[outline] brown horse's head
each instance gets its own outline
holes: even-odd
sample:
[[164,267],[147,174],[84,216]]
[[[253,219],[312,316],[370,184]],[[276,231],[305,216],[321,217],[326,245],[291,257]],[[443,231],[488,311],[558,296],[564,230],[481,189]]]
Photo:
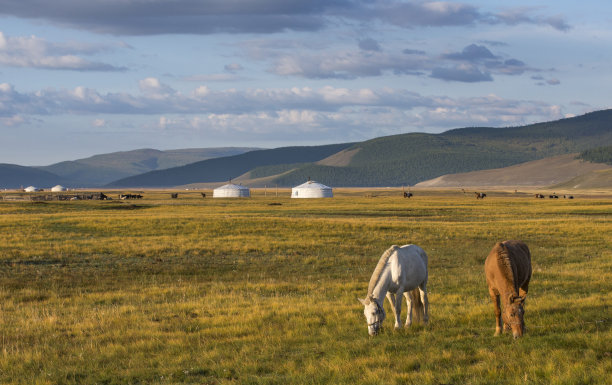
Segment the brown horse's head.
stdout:
[[505,327],[511,329],[514,339],[522,337],[524,330],[524,313],[523,304],[525,300],[525,297],[516,296],[512,294],[508,298],[509,300],[504,310],[503,317]]

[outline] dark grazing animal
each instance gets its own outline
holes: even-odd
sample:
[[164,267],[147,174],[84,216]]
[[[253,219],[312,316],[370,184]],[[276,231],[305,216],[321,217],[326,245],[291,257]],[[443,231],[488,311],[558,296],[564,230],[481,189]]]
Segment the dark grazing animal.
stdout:
[[480,192],[475,192],[476,198],[479,199],[484,199],[486,197],[486,193],[481,192],[479,193]]
[[132,199],[141,199],[144,197],[140,194],[120,194],[119,197],[121,200]]
[[[526,244],[520,241],[510,240],[502,242],[497,242],[485,260],[485,273],[489,293],[494,305],[496,321],[495,336],[499,335],[505,330],[511,329],[514,338],[522,337],[525,328],[524,317],[524,305],[532,272],[530,252]],[[502,313],[500,307],[500,298],[504,308]],[[503,320],[503,331],[502,328],[502,318]]]

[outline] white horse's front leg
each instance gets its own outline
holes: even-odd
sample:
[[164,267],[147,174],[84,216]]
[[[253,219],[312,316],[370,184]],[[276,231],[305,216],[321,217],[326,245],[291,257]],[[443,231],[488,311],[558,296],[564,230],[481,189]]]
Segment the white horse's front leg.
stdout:
[[410,292],[405,292],[404,295],[407,305],[407,314],[405,326],[410,327],[412,323],[412,310],[413,306],[412,299]]
[[398,312],[398,311],[396,303],[397,302],[396,295],[390,292],[387,292],[386,296],[391,305],[392,310],[395,318],[395,326],[393,326],[397,329],[400,328],[399,324],[400,314],[402,313]]
[[401,310],[403,298],[402,292],[398,291],[395,296],[395,300],[394,307],[395,308],[394,312],[396,316],[395,325],[395,329],[399,329],[402,327],[400,318],[401,316]]

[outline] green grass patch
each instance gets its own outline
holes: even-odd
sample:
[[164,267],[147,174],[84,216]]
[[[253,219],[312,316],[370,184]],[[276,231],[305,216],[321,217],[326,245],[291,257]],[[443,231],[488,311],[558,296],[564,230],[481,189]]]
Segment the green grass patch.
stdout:
[[[0,203],[0,355],[0,384],[316,384],[605,384],[612,369],[612,338],[610,312],[612,301],[612,199],[586,199],[543,201],[520,197],[493,196],[484,201],[453,194],[422,194],[409,200],[389,195],[375,198],[338,194],[331,200],[294,200],[276,197],[233,200],[206,199],[185,193],[173,201],[166,192],[145,194],[145,199],[136,203],[82,202]],[[382,252],[392,244],[416,243],[429,253],[430,324],[396,332],[387,318],[383,334],[370,339],[358,297],[364,297],[370,276]],[[512,238],[524,240],[532,251],[534,272],[525,309],[526,336],[516,342],[508,335],[493,338],[494,320],[483,272],[484,259],[495,242]]]

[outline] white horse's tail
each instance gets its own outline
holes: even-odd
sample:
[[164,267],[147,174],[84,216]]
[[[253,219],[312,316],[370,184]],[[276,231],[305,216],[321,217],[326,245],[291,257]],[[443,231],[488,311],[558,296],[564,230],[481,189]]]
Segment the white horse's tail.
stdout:
[[424,324],[424,305],[421,299],[420,292],[418,288],[414,288],[409,294],[412,302],[412,309],[413,321],[419,324]]

